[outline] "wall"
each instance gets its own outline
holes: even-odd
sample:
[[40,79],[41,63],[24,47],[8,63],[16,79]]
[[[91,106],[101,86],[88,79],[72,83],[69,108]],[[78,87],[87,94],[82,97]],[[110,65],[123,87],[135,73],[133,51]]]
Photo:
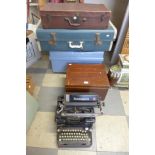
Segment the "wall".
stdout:
[[106,5],[106,7],[110,9],[112,12],[112,17],[111,19],[115,26],[117,27],[118,31],[119,32],[122,22],[126,8],[127,4],[128,4],[128,0],[84,0],[85,3],[92,3],[101,4],[101,3]]

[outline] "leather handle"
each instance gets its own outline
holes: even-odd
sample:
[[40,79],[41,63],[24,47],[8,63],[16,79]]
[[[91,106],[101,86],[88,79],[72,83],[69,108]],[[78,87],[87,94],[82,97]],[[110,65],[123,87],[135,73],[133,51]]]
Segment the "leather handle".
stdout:
[[72,26],[76,26],[74,27],[80,26],[80,23],[72,23],[70,19],[67,17],[63,18],[67,21],[68,21],[68,23]]

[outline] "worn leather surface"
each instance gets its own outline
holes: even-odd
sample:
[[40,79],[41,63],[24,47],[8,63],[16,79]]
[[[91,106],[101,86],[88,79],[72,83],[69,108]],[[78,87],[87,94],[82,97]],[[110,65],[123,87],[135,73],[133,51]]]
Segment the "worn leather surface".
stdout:
[[78,4],[71,3],[67,4],[69,3],[47,3],[45,6],[40,8],[40,11],[50,11],[55,12],[60,11],[64,12],[65,11],[70,12],[70,11],[74,12],[78,11],[79,12],[110,12],[110,10],[108,10],[104,4],[88,4],[76,3]]

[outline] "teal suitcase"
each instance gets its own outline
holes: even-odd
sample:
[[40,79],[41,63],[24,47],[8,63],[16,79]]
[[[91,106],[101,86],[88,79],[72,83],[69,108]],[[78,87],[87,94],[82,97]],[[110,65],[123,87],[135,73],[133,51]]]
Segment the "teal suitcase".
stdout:
[[40,42],[41,50],[46,52],[53,51],[110,51],[112,47],[114,39],[115,40],[116,39],[117,31],[116,27],[111,23],[113,22],[109,22],[109,25],[107,29],[99,30],[80,29],[76,30],[66,29],[48,29],[38,28],[36,31],[37,36],[37,40]]

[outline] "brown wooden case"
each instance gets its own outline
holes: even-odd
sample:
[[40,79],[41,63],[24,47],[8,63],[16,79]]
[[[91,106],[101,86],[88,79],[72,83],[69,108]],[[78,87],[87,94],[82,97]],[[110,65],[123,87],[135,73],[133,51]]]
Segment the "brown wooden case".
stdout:
[[111,14],[111,11],[106,8],[104,4],[94,4],[74,3],[47,3],[46,5],[40,8],[40,14],[42,22],[42,27],[46,29],[53,29],[51,28],[58,29],[83,29],[104,29],[108,28],[108,26]]
[[100,95],[101,99],[104,100],[110,86],[106,71],[105,66],[102,64],[69,64],[67,68],[65,86],[66,92],[94,92]]

